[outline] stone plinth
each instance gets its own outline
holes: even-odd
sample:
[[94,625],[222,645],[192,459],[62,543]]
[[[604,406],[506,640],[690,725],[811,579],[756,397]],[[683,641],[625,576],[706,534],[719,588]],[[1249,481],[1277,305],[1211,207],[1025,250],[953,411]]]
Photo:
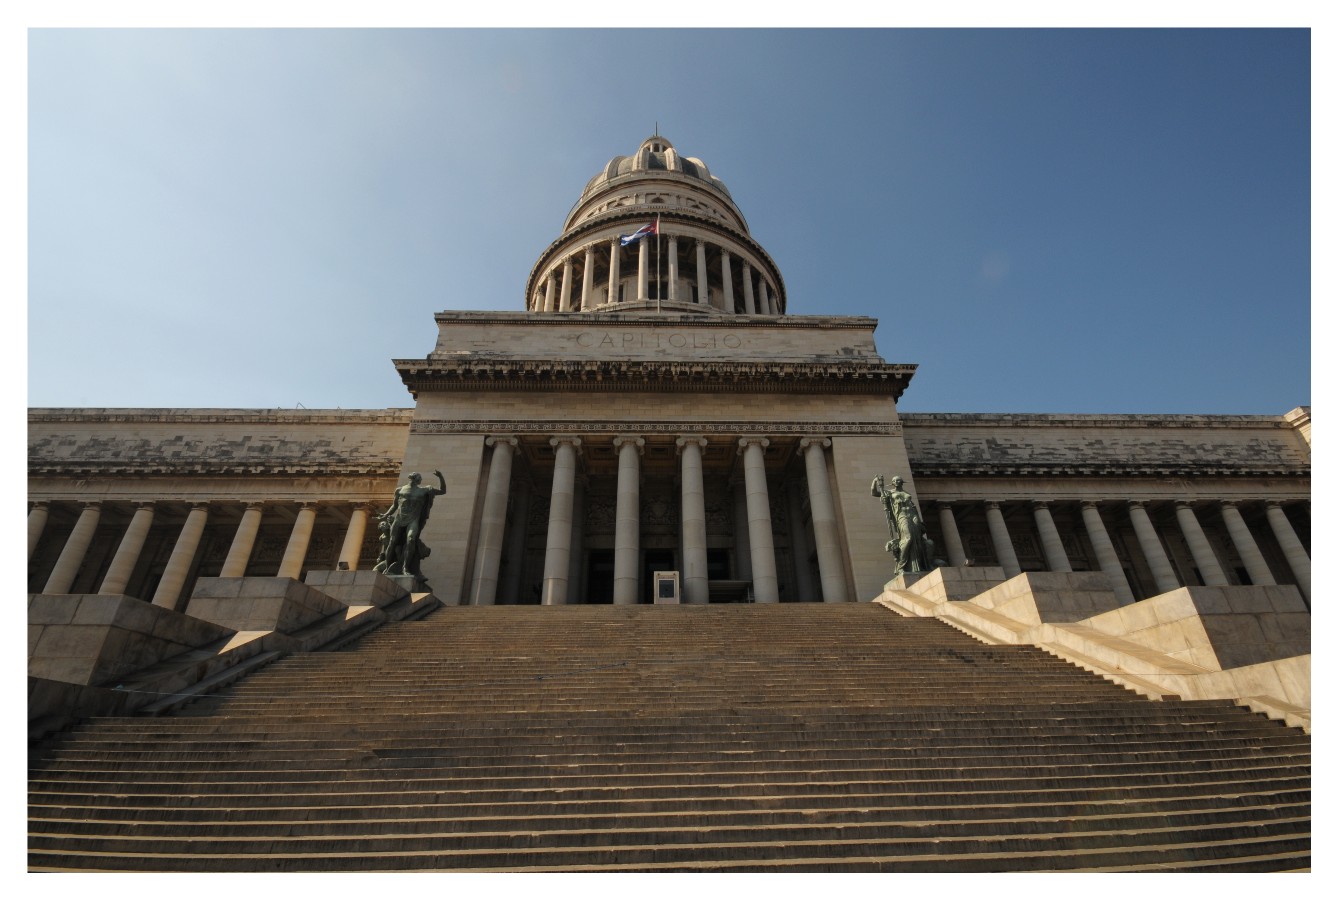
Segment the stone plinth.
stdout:
[[29,597],[29,674],[34,677],[84,685],[102,685],[185,652],[228,638],[236,630],[222,623],[213,623],[160,607],[126,595],[35,595]]
[[279,577],[254,577],[224,578],[199,578],[186,609],[188,615],[238,631],[275,631],[292,634],[327,617],[344,612],[347,608],[344,604],[295,579]]
[[347,606],[368,605],[384,608],[416,591],[421,592],[424,588],[413,586],[416,580],[411,576],[390,576],[374,571],[348,571],[318,570],[308,572],[304,580],[306,585]]
[[976,596],[974,603],[1024,625],[1034,626],[1042,623],[1075,622],[1119,608],[1121,604],[1105,574],[1100,572],[1024,572]]
[[1183,587],[1092,618],[1085,623],[1107,634],[1117,635],[1157,650],[1173,658],[1213,671],[1228,669],[1310,654],[1310,615],[1295,585],[1279,586],[1245,586]]
[[905,590],[935,602],[968,600],[1001,584],[1005,578],[1003,569],[999,567],[951,567],[943,566],[924,573],[904,573],[886,584],[887,590]]

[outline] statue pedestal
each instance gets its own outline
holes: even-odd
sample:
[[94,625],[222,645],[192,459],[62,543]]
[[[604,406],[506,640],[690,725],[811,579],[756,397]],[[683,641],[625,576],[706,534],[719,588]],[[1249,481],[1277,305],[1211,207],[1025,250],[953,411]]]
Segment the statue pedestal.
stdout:
[[387,575],[383,577],[386,577],[402,588],[410,593],[430,593],[431,589],[426,580],[417,577],[413,575]]

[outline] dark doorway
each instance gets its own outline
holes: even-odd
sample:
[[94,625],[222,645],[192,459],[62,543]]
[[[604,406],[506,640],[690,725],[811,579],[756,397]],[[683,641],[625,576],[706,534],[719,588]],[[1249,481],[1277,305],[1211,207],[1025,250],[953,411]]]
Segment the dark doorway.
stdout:
[[730,566],[729,551],[723,548],[707,550],[707,560],[708,580],[715,581],[730,579]]
[[657,571],[672,571],[675,567],[675,555],[673,550],[646,550],[643,556],[643,563],[641,575],[642,594],[641,603],[653,603],[653,573]]
[[610,550],[591,550],[588,555],[587,594],[585,602],[593,604],[612,604],[614,576],[614,552]]

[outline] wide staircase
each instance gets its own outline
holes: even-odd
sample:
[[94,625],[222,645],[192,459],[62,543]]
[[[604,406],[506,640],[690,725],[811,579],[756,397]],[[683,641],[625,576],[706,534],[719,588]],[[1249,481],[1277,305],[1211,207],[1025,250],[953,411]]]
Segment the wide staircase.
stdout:
[[1149,701],[1032,647],[987,646],[933,619],[901,618],[877,604],[788,604],[761,606],[447,607],[421,621],[388,625],[340,652],[293,655],[170,718],[96,718],[31,750],[29,863],[32,870],[245,871],[524,870],[722,871],[1293,870],[1309,868],[1309,737],[1227,702]]

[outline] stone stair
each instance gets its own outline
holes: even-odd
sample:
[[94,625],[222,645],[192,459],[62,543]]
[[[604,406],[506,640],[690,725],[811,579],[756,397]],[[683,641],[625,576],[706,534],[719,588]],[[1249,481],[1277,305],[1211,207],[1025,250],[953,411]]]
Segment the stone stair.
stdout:
[[1292,870],[1309,868],[1309,736],[1224,701],[1149,701],[1030,646],[988,646],[934,619],[902,618],[875,603],[700,606],[448,607],[420,621],[386,625],[338,653],[292,655],[170,717],[96,718],[31,749],[29,866],[33,870],[259,871],[507,870],[512,871],[715,871]]

